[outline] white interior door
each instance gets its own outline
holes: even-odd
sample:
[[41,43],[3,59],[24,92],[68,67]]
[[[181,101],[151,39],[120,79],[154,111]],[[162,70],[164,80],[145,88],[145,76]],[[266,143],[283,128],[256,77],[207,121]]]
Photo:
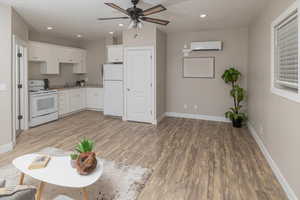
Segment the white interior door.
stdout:
[[125,51],[125,71],[126,79],[125,83],[126,101],[125,105],[126,119],[130,121],[146,122],[153,123],[153,94],[152,87],[153,65],[153,48],[127,48]]
[[13,75],[14,73],[13,80],[13,132],[13,136],[14,142],[17,135],[23,130],[28,129],[28,89],[27,85],[28,77],[28,73],[27,68],[28,70],[27,62],[28,64],[27,53],[27,43],[19,39],[15,36],[13,36]]

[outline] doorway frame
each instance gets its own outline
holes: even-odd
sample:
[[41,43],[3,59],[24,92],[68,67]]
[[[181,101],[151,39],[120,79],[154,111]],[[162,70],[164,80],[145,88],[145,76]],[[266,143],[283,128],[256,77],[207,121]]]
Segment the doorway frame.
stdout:
[[126,63],[127,63],[127,52],[130,50],[150,50],[152,54],[152,65],[151,76],[152,86],[151,93],[152,97],[151,102],[152,116],[150,121],[145,123],[157,124],[156,119],[156,73],[156,60],[155,47],[153,46],[138,46],[134,47],[124,47],[124,71],[123,70],[124,84],[123,90],[124,94],[124,114],[122,118],[123,121],[127,121],[127,96],[127,76],[126,74],[128,67]]
[[24,126],[24,130],[28,130],[29,125],[28,122],[29,111],[28,94],[28,43],[17,36],[13,34],[13,45],[12,58],[13,62],[12,73],[12,104],[13,102],[12,109],[12,136],[13,144],[17,143],[16,142],[17,121],[16,106],[16,101],[17,95],[16,97],[17,87],[17,80],[16,76],[17,68],[17,46],[20,45],[25,47],[24,50],[24,54],[22,57],[24,58],[23,65],[24,68],[21,74],[22,78],[24,81],[22,86],[23,86],[22,94],[21,95],[23,96],[21,104],[23,107],[24,116],[23,117]]

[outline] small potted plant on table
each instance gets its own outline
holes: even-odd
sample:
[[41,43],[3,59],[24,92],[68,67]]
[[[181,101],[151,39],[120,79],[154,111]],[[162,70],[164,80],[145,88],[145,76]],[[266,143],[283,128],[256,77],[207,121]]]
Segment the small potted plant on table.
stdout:
[[76,146],[75,149],[77,153],[78,154],[71,154],[71,158],[72,160],[76,160],[75,162],[75,166],[77,170],[77,172],[81,175],[87,175],[89,174],[96,168],[97,164],[97,160],[96,155],[93,151],[94,146],[94,142],[90,140],[86,139],[82,139]]
[[74,168],[76,168],[76,163],[78,158],[78,154],[76,153],[72,153],[70,156],[71,162],[71,166]]
[[243,124],[247,119],[246,113],[241,111],[242,107],[241,102],[245,99],[246,93],[244,89],[239,86],[238,82],[241,76],[240,72],[234,68],[230,68],[226,70],[222,76],[222,79],[226,82],[224,83],[230,84],[232,88],[230,92],[230,94],[233,99],[234,103],[234,107],[230,108],[230,110],[225,113],[226,118],[228,118],[232,121],[233,127],[237,128],[241,128]]

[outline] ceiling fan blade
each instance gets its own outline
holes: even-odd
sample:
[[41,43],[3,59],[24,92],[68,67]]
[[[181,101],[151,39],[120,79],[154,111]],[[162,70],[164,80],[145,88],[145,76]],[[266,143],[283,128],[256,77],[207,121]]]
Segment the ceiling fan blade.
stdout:
[[142,14],[144,15],[142,16],[146,16],[157,13],[167,10],[163,5],[160,4],[158,5],[148,9],[144,10]]
[[169,7],[175,5],[179,5],[186,2],[191,1],[193,0],[142,0],[143,2],[151,5],[162,4],[166,6],[167,7]]
[[109,6],[127,15],[129,15],[129,13],[124,9],[113,3],[105,3],[105,5]]
[[109,18],[98,18],[98,20],[108,20],[121,19],[129,19],[129,17],[111,17]]
[[166,25],[165,26],[169,24],[170,22],[170,21],[153,18],[147,17],[141,17],[140,19],[147,22],[154,23],[162,25]]

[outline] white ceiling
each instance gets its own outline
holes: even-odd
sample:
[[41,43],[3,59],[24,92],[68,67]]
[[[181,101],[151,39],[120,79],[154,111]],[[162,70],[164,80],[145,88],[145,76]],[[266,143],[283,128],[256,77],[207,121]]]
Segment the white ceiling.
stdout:
[[[28,23],[31,27],[37,31],[50,33],[52,35],[61,36],[75,39],[77,34],[82,34],[87,39],[92,39],[102,37],[106,35],[111,31],[119,31],[123,29],[117,25],[120,23],[125,23],[124,30],[130,20],[99,21],[95,20],[100,17],[105,17],[124,16],[122,14],[105,5],[104,2],[112,2],[117,4],[124,8],[131,6],[130,0],[39,0],[1,0],[1,2],[12,5],[15,9]],[[148,8],[157,3],[161,3],[166,6],[168,10],[160,14],[150,16],[157,17],[172,21],[167,27],[160,27],[167,32],[199,31],[200,30],[227,28],[246,26],[251,20],[264,6],[268,0],[141,0],[142,2],[137,6],[143,8]],[[207,14],[208,18],[202,19],[199,17],[203,13]],[[48,31],[46,26],[53,26],[54,30]]]

